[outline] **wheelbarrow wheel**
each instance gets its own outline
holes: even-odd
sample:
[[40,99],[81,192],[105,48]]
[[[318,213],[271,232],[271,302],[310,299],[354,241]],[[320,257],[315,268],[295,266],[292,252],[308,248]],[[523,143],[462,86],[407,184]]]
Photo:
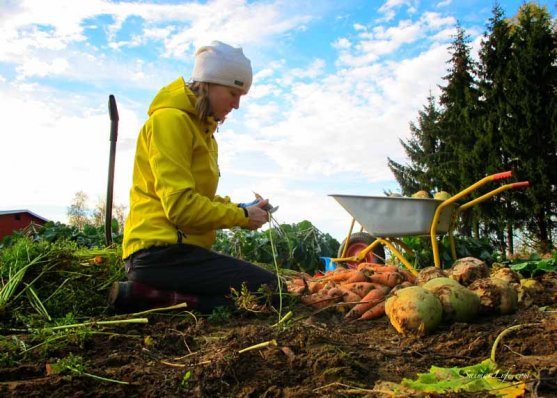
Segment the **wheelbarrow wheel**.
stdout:
[[[356,255],[371,244],[375,239],[373,236],[365,232],[357,232],[349,236],[347,248],[344,257],[350,257]],[[383,245],[378,245],[375,249],[367,254],[363,260],[363,262],[384,264],[385,252]],[[338,257],[342,256],[346,242],[345,238],[340,247],[338,253]],[[346,266],[349,268],[356,268],[358,263],[354,262],[345,262]]]

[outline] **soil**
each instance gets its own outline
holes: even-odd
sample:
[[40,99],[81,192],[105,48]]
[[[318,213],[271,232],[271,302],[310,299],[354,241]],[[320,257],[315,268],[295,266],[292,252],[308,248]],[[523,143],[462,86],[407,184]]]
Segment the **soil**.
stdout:
[[[13,397],[290,397],[373,397],[408,396],[487,397],[488,392],[475,393],[426,394],[393,392],[393,383],[400,383],[404,378],[416,379],[419,373],[428,372],[431,367],[463,367],[477,364],[489,357],[497,337],[511,326],[526,325],[509,330],[496,345],[495,358],[503,379],[510,380],[510,376],[527,384],[527,397],[557,397],[557,327],[556,298],[554,294],[543,302],[524,308],[511,315],[478,317],[474,322],[443,325],[428,337],[401,336],[390,324],[386,316],[370,321],[346,321],[341,314],[331,309],[318,312],[301,305],[293,307],[294,317],[284,326],[272,326],[277,320],[277,314],[241,313],[227,320],[214,321],[204,318],[172,314],[149,315],[149,324],[103,327],[108,334],[90,336],[82,343],[66,343],[57,351],[50,352],[50,359],[34,358],[31,350],[26,358],[13,366],[0,368],[0,396]],[[88,375],[50,374],[48,365],[71,354],[82,357],[89,374],[129,383],[125,384],[99,380]],[[242,349],[274,340],[277,344],[240,353]]]

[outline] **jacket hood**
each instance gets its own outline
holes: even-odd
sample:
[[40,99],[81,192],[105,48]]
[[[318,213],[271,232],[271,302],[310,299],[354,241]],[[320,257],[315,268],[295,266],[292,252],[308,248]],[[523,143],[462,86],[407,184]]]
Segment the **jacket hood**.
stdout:
[[148,114],[150,116],[156,111],[166,108],[174,108],[188,113],[195,117],[196,117],[195,105],[196,97],[186,85],[182,77],[181,77],[163,88],[157,93],[149,107]]

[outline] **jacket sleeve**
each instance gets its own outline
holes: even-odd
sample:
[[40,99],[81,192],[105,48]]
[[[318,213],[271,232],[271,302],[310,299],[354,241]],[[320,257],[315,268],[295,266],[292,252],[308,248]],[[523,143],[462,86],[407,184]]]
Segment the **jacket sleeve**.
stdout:
[[173,224],[186,233],[202,233],[214,230],[236,226],[247,226],[249,220],[242,209],[231,203],[213,199],[196,192],[195,181],[191,171],[194,140],[194,131],[196,127],[186,114],[177,110],[168,109],[152,116],[152,131],[149,152],[149,160],[154,174],[156,195],[160,198],[165,215]]
[[221,203],[232,203],[230,197],[228,196],[220,197],[222,196],[216,195],[215,196],[213,200],[213,201]]

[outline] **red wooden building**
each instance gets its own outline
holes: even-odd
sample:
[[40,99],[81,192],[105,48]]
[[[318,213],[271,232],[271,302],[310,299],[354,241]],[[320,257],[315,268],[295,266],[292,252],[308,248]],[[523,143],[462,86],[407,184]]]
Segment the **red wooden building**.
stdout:
[[0,239],[6,236],[11,235],[16,231],[25,228],[31,224],[44,225],[48,220],[28,210],[9,210],[7,211],[0,211]]

